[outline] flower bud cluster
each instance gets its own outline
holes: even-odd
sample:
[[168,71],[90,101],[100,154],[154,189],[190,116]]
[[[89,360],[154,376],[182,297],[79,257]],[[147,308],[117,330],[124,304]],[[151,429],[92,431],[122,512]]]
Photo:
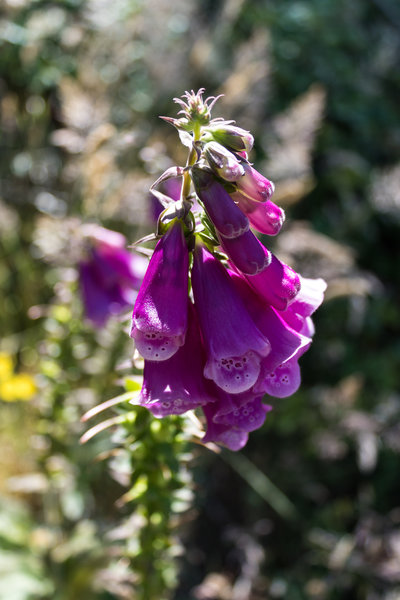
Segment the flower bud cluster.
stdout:
[[326,284],[322,279],[306,280],[277,258],[258,238],[251,229],[267,235],[277,235],[284,221],[284,212],[270,200],[275,186],[252,167],[246,158],[254,143],[251,134],[229,122],[210,119],[211,98],[203,102],[201,89],[197,94],[188,94],[180,101],[183,119],[167,119],[179,130],[191,135],[192,141],[188,163],[182,172],[182,197],[176,203],[177,209],[161,214],[158,229],[159,239],[151,258],[134,306],[131,333],[139,353],[144,359],[144,379],[139,401],[157,417],[182,413],[191,409],[202,408],[208,426],[203,441],[221,443],[236,451],[245,445],[249,432],[260,427],[271,407],[263,402],[265,395],[281,398],[293,394],[300,385],[299,357],[309,348],[314,330],[310,316],[322,301]]

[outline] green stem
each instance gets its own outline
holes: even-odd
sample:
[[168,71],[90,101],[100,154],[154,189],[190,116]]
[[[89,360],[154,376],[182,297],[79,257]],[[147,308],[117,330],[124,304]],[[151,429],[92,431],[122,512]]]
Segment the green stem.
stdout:
[[[186,163],[186,167],[189,167],[196,163],[197,158],[197,154],[196,150],[194,146],[196,142],[200,139],[201,135],[201,127],[199,123],[195,122],[193,132],[193,143],[191,148],[189,152],[188,158]],[[187,199],[190,193],[191,185],[191,176],[188,170],[183,174],[183,179],[181,192],[181,196],[182,204],[190,210],[189,202],[188,204]]]

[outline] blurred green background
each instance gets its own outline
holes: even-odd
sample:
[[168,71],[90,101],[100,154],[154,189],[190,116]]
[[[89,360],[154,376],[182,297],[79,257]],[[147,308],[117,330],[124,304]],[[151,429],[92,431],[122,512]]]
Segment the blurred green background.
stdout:
[[[1,252],[0,371],[0,600],[103,600],[124,599],[223,600],[302,599],[397,600],[400,596],[400,136],[400,4],[394,0],[174,0],[59,0],[4,0],[0,9],[0,85],[1,131],[0,248]],[[81,222],[94,221],[124,233],[130,242],[152,230],[148,186],[171,164],[183,164],[185,157],[174,130],[157,117],[177,113],[172,97],[205,86],[207,95],[225,94],[213,112],[252,131],[256,140],[251,160],[276,185],[275,202],[286,208],[287,222],[272,247],[277,254],[305,276],[326,278],[328,284],[327,300],[317,313],[315,343],[302,360],[303,386],[293,397],[276,401],[263,429],[254,432],[242,453],[215,453],[181,437],[173,420],[157,431],[140,411],[129,433],[103,434],[83,447],[78,440],[87,427],[79,421],[86,409],[121,392],[120,370],[132,351],[129,338],[118,320],[96,332],[84,321],[78,292],[74,235]],[[151,462],[150,455],[170,473],[171,486],[135,491],[125,504],[119,500]],[[148,517],[153,537],[145,538],[146,507],[151,500],[159,508]],[[159,577],[162,595],[143,590],[147,579]],[[142,441],[132,441],[139,430],[145,432]]]

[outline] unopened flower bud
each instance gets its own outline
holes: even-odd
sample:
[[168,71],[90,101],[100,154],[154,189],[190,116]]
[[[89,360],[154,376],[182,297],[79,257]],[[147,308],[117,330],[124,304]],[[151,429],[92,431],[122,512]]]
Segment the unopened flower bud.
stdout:
[[237,181],[237,187],[239,192],[252,200],[260,202],[264,202],[270,199],[274,191],[274,184],[248,164],[244,162],[243,166],[244,170],[244,175],[241,179]]
[[211,168],[218,176],[227,181],[232,182],[236,181],[244,175],[244,169],[237,157],[223,146],[216,142],[209,142],[204,147],[204,154]]
[[195,187],[198,196],[203,203],[209,217],[217,230],[226,238],[234,238],[243,233],[249,229],[249,220],[235,203],[223,186],[219,183],[211,172],[194,167],[192,170],[192,177]]
[[263,271],[271,262],[272,256],[268,249],[264,246],[252,232],[249,230],[239,236],[230,239],[219,236],[221,246],[228,256],[231,262],[243,273],[250,275],[254,275]]
[[244,151],[246,152],[250,152],[254,143],[254,138],[249,132],[239,127],[229,124],[226,125],[222,123],[218,123],[212,124],[207,128],[207,132],[209,132],[214,140],[227,148],[236,152]]

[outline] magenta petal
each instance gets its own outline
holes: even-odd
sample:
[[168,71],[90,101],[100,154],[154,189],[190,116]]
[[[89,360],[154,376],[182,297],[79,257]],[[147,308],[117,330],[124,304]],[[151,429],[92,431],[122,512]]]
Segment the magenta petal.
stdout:
[[140,403],[147,408],[157,417],[162,417],[173,414],[181,414],[187,411],[214,401],[214,397],[207,388],[207,383],[203,377],[203,369],[205,360],[196,315],[191,302],[189,308],[189,324],[185,342],[170,359],[161,362],[145,361],[143,384],[140,396]]
[[301,382],[300,368],[297,361],[297,358],[293,358],[266,375],[262,385],[257,386],[262,389],[262,391],[272,396],[280,398],[287,397],[291,395],[297,391]]
[[213,421],[214,411],[212,403],[202,407],[207,421],[207,428],[206,433],[202,439],[203,443],[213,442],[221,444],[229,448],[230,450],[237,451],[244,447],[248,440],[248,434],[246,431],[224,424],[218,424]]
[[301,290],[295,299],[285,311],[281,313],[283,319],[294,329],[305,336],[312,337],[315,331],[314,325],[310,315],[321,305],[327,285],[323,279],[307,279],[300,276],[301,286]]
[[274,184],[256,170],[248,163],[243,163],[243,165],[245,172],[244,176],[239,179],[236,183],[238,191],[243,195],[255,201],[264,202],[270,199],[274,191]]
[[300,289],[300,279],[298,274],[288,266],[281,262],[272,254],[271,264],[267,267],[262,272],[255,275],[245,275],[248,282],[266,301],[279,310],[285,310],[288,306],[295,298]]
[[242,272],[250,275],[254,275],[261,272],[270,264],[272,257],[269,251],[250,230],[237,237],[229,239],[219,235],[221,246],[235,266]]
[[258,429],[262,426],[265,420],[267,412],[271,411],[271,407],[262,403],[262,397],[258,397],[245,404],[227,413],[221,413],[219,410],[214,416],[214,422],[231,426],[233,426],[248,432]]
[[243,277],[232,272],[229,272],[235,287],[243,300],[249,313],[259,329],[269,340],[271,347],[271,351],[267,356],[262,359],[260,379],[264,372],[272,371],[281,364],[296,355],[301,349],[309,346],[310,338],[300,333],[289,325],[282,316],[286,314],[286,311],[282,313],[276,310],[263,301],[249,285]]
[[263,202],[255,201],[250,199],[238,192],[235,192],[231,194],[232,199],[236,202],[239,207],[249,219],[250,226],[261,233],[268,235],[277,235],[279,232],[285,220],[285,214],[283,210],[270,200]]
[[260,360],[270,352],[270,345],[268,339],[262,335],[252,320],[236,290],[224,266],[207,250],[201,246],[197,246],[194,253],[194,263],[192,273],[192,282],[195,304],[207,352],[207,363],[204,370],[204,375],[208,378],[213,379],[219,387],[230,393],[238,393],[243,392],[251,388],[257,380],[260,370]]
[[290,307],[292,311],[301,315],[304,317],[308,317],[312,315],[318,307],[322,304],[327,286],[326,282],[322,279],[312,279],[301,277],[300,276],[301,288],[295,300]]
[[131,335],[135,340],[138,351],[146,360],[161,361],[170,358],[184,342],[187,325],[188,285],[188,252],[181,221],[176,221],[158,243],[153,254],[137,297],[133,312],[133,319]]
[[196,192],[200,199],[203,203],[208,214],[216,229],[225,237],[229,238],[236,237],[249,229],[249,221],[224,188],[215,178],[211,173],[197,168],[192,168],[192,174]]

